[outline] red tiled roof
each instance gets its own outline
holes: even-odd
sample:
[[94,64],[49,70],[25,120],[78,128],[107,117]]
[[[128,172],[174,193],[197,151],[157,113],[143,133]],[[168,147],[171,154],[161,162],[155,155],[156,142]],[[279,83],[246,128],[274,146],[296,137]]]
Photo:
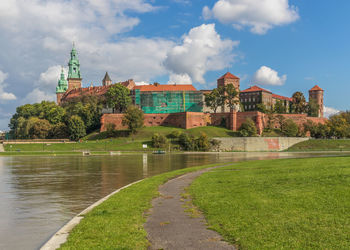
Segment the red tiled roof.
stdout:
[[255,85],[245,90],[241,91],[241,93],[256,92],[261,91],[269,93],[273,93],[272,92],[265,89],[259,87]]
[[288,97],[287,97],[274,94],[272,94],[272,97],[276,99],[284,100],[291,101],[292,103],[293,99]]
[[317,85],[316,85],[311,89],[308,91],[322,91],[324,90]]
[[158,84],[160,85],[147,85],[137,86],[133,89],[138,89],[143,92],[148,91],[158,92],[165,91],[196,91],[196,88],[192,85],[178,85],[180,84],[172,85],[162,85]]
[[223,75],[223,76],[219,78],[219,80],[224,79],[240,79],[240,78],[234,75],[229,72],[227,72],[227,73]]

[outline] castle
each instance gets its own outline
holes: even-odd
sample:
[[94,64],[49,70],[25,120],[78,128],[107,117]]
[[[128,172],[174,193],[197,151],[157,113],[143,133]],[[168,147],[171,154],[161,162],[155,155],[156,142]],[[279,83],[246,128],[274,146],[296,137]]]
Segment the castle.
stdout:
[[[293,120],[300,125],[308,120],[324,123],[323,104],[324,91],[317,85],[309,90],[309,101],[313,100],[318,106],[318,117],[309,117],[305,114],[289,114],[294,99],[287,97],[275,94],[270,91],[257,86],[253,86],[247,89],[240,91],[240,78],[228,72],[217,80],[217,87],[227,86],[232,84],[239,94],[238,98],[241,104],[237,106],[232,110],[226,104],[222,107],[219,113],[215,113],[211,107],[206,106],[205,101],[205,95],[210,93],[212,90],[197,90],[193,85],[169,84],[164,85],[157,83],[146,85],[137,86],[132,79],[119,83],[113,83],[107,71],[100,86],[82,87],[82,79],[80,69],[80,64],[74,44],[70,54],[68,76],[67,80],[62,69],[61,75],[56,88],[57,102],[60,105],[74,98],[86,95],[103,96],[112,85],[121,84],[130,90],[130,94],[134,105],[138,106],[145,113],[145,126],[155,126],[164,125],[180,127],[186,129],[196,127],[211,125],[224,125],[235,132],[248,117],[255,121],[259,134],[266,127],[269,119],[265,114],[258,111],[259,104],[271,109],[279,102],[284,106],[286,111],[283,116]],[[105,130],[106,124],[111,123],[115,124],[117,129],[123,129],[122,120],[123,114],[114,113],[113,109],[106,107],[103,112],[104,113],[101,119],[101,131]]]

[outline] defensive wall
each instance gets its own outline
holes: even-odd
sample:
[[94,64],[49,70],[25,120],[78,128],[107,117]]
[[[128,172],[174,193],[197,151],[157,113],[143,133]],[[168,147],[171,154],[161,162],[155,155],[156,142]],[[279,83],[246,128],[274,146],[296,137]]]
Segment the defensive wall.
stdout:
[[[206,126],[224,126],[233,131],[237,131],[248,118],[252,119],[255,123],[257,128],[258,134],[261,134],[268,125],[270,119],[268,115],[257,111],[252,111],[250,112],[239,112],[217,113],[188,112],[164,114],[144,114],[144,124],[146,127],[157,126],[172,126],[187,129]],[[122,125],[123,114],[104,114],[101,118],[101,132],[106,131],[106,124],[114,124],[117,130],[126,129],[127,127]],[[327,119],[325,118],[309,117],[305,114],[282,114],[283,118],[293,120],[298,126],[302,126],[308,119],[316,123],[325,123]],[[276,118],[273,126],[278,129],[279,124]],[[272,117],[276,117],[279,115],[272,115]]]
[[281,151],[285,150],[298,143],[304,141],[309,140],[309,138],[291,137],[270,137],[272,138],[266,137],[230,137],[226,138],[216,138],[214,139],[221,141],[219,151],[241,151],[250,152],[273,151]]

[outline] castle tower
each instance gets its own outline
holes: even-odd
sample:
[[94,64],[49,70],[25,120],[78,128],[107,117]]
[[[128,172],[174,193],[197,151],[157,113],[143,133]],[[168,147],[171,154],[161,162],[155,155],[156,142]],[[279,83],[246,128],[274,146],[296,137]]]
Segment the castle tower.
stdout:
[[56,88],[57,104],[60,105],[62,97],[64,94],[68,89],[68,83],[67,80],[66,81],[63,69],[62,67],[60,78],[58,82],[58,86]]
[[71,56],[70,60],[68,64],[69,68],[68,75],[68,90],[79,88],[81,88],[82,84],[82,80],[80,70],[80,64],[78,59],[77,52],[75,48],[75,46],[73,43],[73,47],[71,52]]
[[[240,78],[234,75],[229,72],[228,72],[225,74],[217,80],[217,87],[228,86],[226,85],[232,84],[235,88],[238,93],[240,92]],[[226,107],[222,109],[222,112],[229,112],[231,111],[227,105]],[[234,109],[237,111],[239,110],[239,105],[235,105],[238,106]],[[239,100],[239,94],[237,97],[237,100]]]
[[108,86],[112,84],[112,80],[110,78],[108,74],[108,72],[106,72],[106,73],[103,80],[102,81],[102,85],[104,86]]
[[314,99],[319,106],[318,117],[324,117],[324,90],[322,89],[317,85],[316,85],[311,89],[309,91],[309,102]]

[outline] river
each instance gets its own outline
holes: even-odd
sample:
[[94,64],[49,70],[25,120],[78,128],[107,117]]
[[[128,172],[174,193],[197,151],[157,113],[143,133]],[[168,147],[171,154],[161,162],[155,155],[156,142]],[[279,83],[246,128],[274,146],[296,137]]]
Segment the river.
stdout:
[[323,153],[200,153],[196,154],[167,154],[163,155],[143,154],[127,154],[112,156],[91,156],[81,157],[77,156],[37,157],[0,157],[0,249],[38,249],[53,234],[68,221],[78,213],[96,201],[121,187],[138,180],[172,170],[213,163],[219,163],[261,159],[290,158],[325,156]]

